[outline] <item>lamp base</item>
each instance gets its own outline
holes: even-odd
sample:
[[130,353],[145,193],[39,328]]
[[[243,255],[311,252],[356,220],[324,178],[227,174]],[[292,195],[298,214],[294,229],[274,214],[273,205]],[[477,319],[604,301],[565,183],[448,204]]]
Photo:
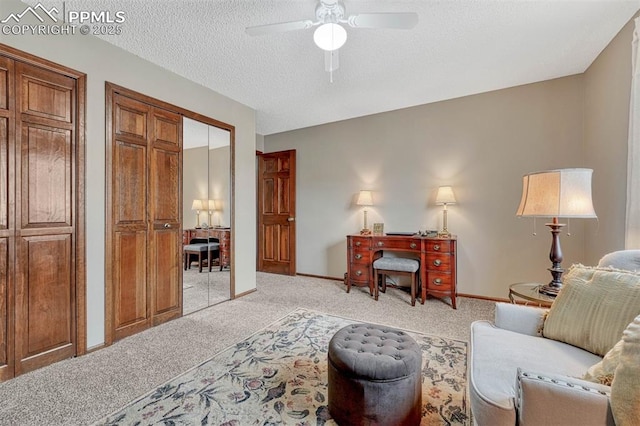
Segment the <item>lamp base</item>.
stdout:
[[544,294],[548,296],[554,297],[558,295],[559,291],[561,290],[561,286],[556,286],[549,284],[548,284],[539,288],[539,293]]
[[437,235],[439,239],[440,238],[448,239],[452,237],[452,235],[449,231],[445,230],[441,230],[443,231],[439,231]]
[[371,235],[371,230],[366,228],[364,228],[360,231],[360,235]]

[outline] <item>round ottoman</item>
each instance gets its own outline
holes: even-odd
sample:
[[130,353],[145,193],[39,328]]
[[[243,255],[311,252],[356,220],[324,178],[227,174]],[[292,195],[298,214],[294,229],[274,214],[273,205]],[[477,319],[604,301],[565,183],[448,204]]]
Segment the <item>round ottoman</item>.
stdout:
[[339,425],[419,425],[421,420],[422,389],[421,378],[422,352],[415,340],[402,331],[384,326],[369,324],[353,324],[340,329],[330,340],[328,352],[328,406],[331,415]]

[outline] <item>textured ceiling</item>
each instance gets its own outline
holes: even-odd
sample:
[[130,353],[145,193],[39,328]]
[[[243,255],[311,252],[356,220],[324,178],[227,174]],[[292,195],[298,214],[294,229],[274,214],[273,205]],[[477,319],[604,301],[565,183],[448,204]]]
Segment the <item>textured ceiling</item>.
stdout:
[[[480,0],[421,1],[415,0],[345,0],[347,14],[374,12],[418,12],[420,21],[413,30],[347,29],[349,39],[340,50],[340,67],[334,74],[333,84],[324,70],[324,53],[313,44],[313,29],[255,37],[246,36],[244,29],[248,26],[314,18],[316,0],[136,0],[65,0],[67,10],[124,11],[126,15],[122,35],[102,37],[113,44],[257,110],[257,132],[265,135],[335,121],[565,76],[583,72],[640,7],[640,0],[570,0],[566,1]],[[41,0],[44,5],[61,5],[59,0]],[[33,6],[38,0],[27,0]]]

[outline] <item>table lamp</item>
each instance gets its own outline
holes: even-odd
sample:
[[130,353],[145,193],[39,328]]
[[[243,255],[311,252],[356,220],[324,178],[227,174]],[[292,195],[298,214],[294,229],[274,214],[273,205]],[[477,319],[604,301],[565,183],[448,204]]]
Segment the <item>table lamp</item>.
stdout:
[[211,199],[209,199],[208,202],[208,208],[209,222],[210,226],[213,226],[212,217],[212,216],[217,209],[215,200]]
[[196,228],[199,228],[200,226],[199,218],[201,210],[203,209],[203,205],[201,200],[197,199],[194,199],[192,204],[191,211],[195,210],[196,212],[196,217],[197,221]]
[[361,190],[358,197],[356,205],[360,206],[364,206],[364,226],[360,233],[362,235],[368,235],[372,233],[367,226],[367,211],[366,206],[372,206],[373,204],[372,196],[372,192],[367,190]]
[[436,205],[443,205],[443,229],[438,233],[438,237],[443,238],[451,238],[451,234],[448,230],[447,225],[447,205],[456,204],[456,200],[451,186],[439,186],[436,198]]
[[561,229],[565,224],[559,223],[559,218],[597,218],[592,201],[591,181],[593,169],[573,168],[535,172],[524,176],[522,196],[516,215],[520,217],[541,217],[552,218],[551,222],[544,224],[550,228],[552,236],[552,243],[549,257],[552,263],[552,267],[548,268],[552,276],[551,282],[540,289],[541,293],[554,296],[558,294],[562,286],[562,275],[564,270],[561,266],[563,256],[560,244],[559,234]]

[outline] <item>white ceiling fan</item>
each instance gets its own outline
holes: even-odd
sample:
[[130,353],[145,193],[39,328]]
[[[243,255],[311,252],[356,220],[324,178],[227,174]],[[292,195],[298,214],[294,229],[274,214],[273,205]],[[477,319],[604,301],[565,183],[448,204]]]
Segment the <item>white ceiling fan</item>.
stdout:
[[347,38],[347,33],[343,25],[347,25],[353,28],[412,29],[418,22],[418,14],[411,12],[367,13],[346,16],[344,2],[337,0],[318,0],[315,12],[315,20],[304,20],[246,27],[246,33],[253,36],[263,35],[298,30],[302,30],[317,27],[314,33],[314,43],[325,52],[325,68],[330,74],[330,81],[333,82],[332,73],[339,67],[338,56],[338,49],[343,46]]

